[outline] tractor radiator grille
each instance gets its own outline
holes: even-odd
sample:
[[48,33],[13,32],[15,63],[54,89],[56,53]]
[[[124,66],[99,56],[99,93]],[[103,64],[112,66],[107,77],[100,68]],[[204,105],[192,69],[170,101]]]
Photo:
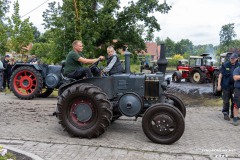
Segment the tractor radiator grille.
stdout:
[[151,79],[146,79],[145,82],[145,98],[147,99],[151,98],[149,99],[155,98],[159,98],[159,80]]

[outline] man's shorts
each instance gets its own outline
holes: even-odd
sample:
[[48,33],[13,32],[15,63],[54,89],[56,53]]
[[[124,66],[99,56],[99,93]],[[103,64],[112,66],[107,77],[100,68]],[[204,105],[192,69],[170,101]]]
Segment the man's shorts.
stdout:
[[240,89],[236,88],[234,90],[234,102],[236,107],[239,108],[240,108]]

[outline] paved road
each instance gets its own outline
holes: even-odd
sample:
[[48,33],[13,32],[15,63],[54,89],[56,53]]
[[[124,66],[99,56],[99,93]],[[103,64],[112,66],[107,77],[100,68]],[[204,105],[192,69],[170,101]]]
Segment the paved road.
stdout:
[[126,117],[114,122],[103,135],[95,139],[83,139],[70,137],[61,127],[58,123],[57,119],[51,115],[55,110],[57,101],[56,98],[49,98],[43,99],[37,98],[33,100],[27,101],[20,100],[11,94],[7,95],[0,93],[0,144],[26,151],[36,155],[46,160],[95,160],[129,160],[136,159],[140,160],[155,159],[167,159],[171,160],[175,159],[190,160],[218,159],[222,157],[221,159],[240,159],[240,139],[239,141],[240,126],[235,127],[229,122],[223,120],[220,107],[194,107],[188,106],[186,119],[186,129],[181,139],[172,145],[162,145],[152,143],[144,134],[141,127],[141,117],[136,122]]

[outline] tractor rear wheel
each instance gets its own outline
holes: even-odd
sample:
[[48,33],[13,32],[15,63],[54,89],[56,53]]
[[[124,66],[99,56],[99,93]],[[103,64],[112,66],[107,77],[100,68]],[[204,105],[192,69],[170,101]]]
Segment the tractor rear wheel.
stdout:
[[43,83],[43,79],[40,72],[33,68],[34,67],[26,66],[22,66],[18,68],[12,73],[12,75],[10,79],[10,83],[11,89],[16,97],[26,100],[35,98],[40,92],[42,89]]
[[196,68],[191,71],[191,75],[190,79],[191,83],[195,83],[200,84],[205,82],[206,78],[206,74],[205,74],[199,69]]
[[177,108],[178,108],[180,112],[181,112],[185,119],[186,115],[186,108],[184,104],[181,99],[180,99],[176,96],[172,94],[168,93],[165,93],[166,98],[171,100],[175,103],[173,105]]
[[83,84],[76,84],[71,86],[64,91],[60,96],[57,103],[58,111],[57,116],[60,120],[59,122],[62,126],[70,135],[85,138],[95,138],[99,136],[104,133],[108,126],[110,125],[112,116],[111,104],[108,100],[107,95],[99,88],[91,84],[81,83]]
[[156,143],[163,144],[171,144],[175,142],[180,139],[184,132],[185,126],[184,118],[180,111],[172,105],[164,103],[157,103],[159,104],[155,104],[149,108],[147,110],[144,114],[142,121],[142,127],[145,134],[150,140]]

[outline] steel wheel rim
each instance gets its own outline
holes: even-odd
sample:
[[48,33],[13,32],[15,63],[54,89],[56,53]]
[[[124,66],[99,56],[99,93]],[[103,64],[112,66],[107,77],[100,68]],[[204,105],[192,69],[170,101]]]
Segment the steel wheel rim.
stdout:
[[74,125],[76,125],[81,127],[86,126],[92,123],[94,119],[95,110],[94,112],[94,107],[91,101],[85,98],[79,98],[75,100],[74,100],[71,105],[70,108],[70,118]]
[[152,129],[157,135],[166,136],[167,136],[175,132],[176,128],[176,124],[174,120],[170,115],[166,114],[155,114],[152,118],[150,122],[150,125]]
[[31,94],[36,90],[37,86],[37,79],[33,72],[28,71],[24,70],[25,71],[19,71],[21,72],[17,73],[13,80],[14,88],[17,93],[23,95],[27,95]]
[[193,77],[194,81],[198,82],[199,80],[200,82],[200,74],[198,73],[194,73]]

